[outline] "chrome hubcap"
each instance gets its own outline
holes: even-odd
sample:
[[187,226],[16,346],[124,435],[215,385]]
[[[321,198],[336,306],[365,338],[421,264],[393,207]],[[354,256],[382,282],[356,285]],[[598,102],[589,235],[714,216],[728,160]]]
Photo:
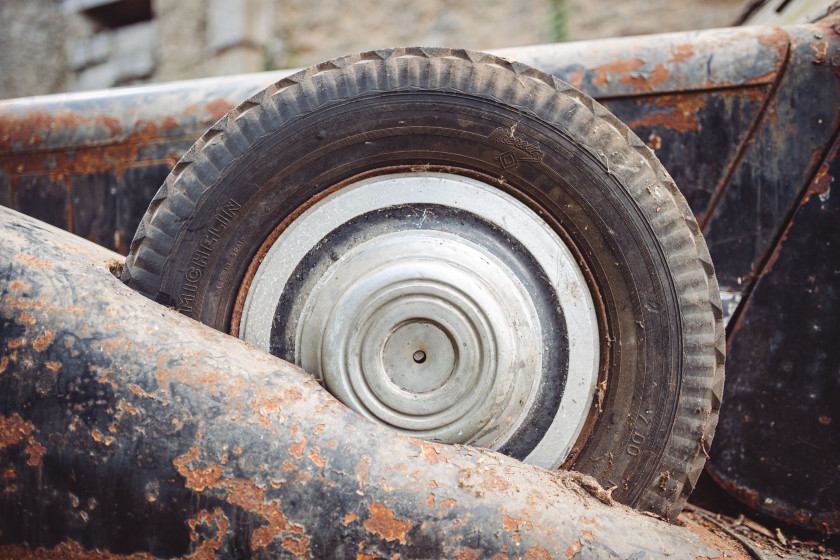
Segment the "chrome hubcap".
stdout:
[[562,463],[580,433],[592,402],[598,371],[598,330],[593,304],[581,272],[567,246],[532,210],[502,191],[471,178],[444,173],[408,173],[377,176],[344,187],[310,207],[286,229],[268,251],[250,285],[240,321],[239,337],[297,363],[321,380],[337,398],[361,414],[413,436],[449,443],[466,443],[520,454],[525,460],[551,469]]

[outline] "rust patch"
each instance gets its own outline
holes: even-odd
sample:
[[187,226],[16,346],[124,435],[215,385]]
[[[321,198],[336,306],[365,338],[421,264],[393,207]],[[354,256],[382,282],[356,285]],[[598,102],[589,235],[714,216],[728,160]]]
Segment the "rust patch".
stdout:
[[552,556],[544,547],[537,545],[528,548],[524,557],[527,560],[551,560]]
[[368,470],[372,460],[368,457],[363,457],[357,464],[355,468],[355,472],[357,477],[360,482],[368,480]]
[[[127,137],[124,142],[105,146],[82,146],[72,150],[53,151],[46,153],[15,154],[14,157],[0,157],[0,162],[10,177],[11,187],[16,189],[20,174],[27,173],[46,175],[50,182],[69,190],[69,178],[73,175],[99,174],[114,171],[119,179],[129,163],[137,160],[140,151],[151,137],[148,127],[141,130]],[[68,203],[68,225],[72,227],[72,218],[71,207]]]
[[480,556],[480,550],[466,547],[459,550],[459,552],[454,556],[458,560],[477,560]]
[[582,548],[582,544],[579,539],[569,547],[565,552],[565,557],[567,560],[571,560],[574,556],[580,552]]
[[103,438],[103,434],[98,430],[94,429],[91,433],[92,438],[97,442],[102,442]]
[[317,449],[313,447],[311,453],[307,457],[314,463],[319,467],[324,467],[326,463],[321,458]]
[[576,71],[571,77],[570,75],[569,83],[577,89],[581,89],[582,82],[584,77],[584,71]]
[[298,459],[302,458],[305,447],[308,441],[308,437],[304,437],[302,441],[292,444],[289,449],[289,454]]
[[425,501],[428,506],[432,507],[436,507],[435,497],[434,494],[430,493],[431,494],[428,494]]
[[509,483],[496,472],[494,471],[489,471],[484,473],[481,486],[485,491],[504,491],[508,489]]
[[352,512],[344,517],[342,523],[345,527],[357,519],[358,515],[356,512]]
[[441,506],[445,509],[447,509],[453,506],[457,503],[455,499],[445,499],[441,504]]
[[[137,415],[138,413],[137,409],[121,398],[116,405],[117,410],[121,412],[127,412],[133,416]],[[120,413],[119,418],[123,417]]]
[[28,456],[27,465],[35,467],[40,465],[42,456],[46,453],[46,449],[39,443],[34,442],[32,437],[30,436],[28,445],[25,450]]
[[58,371],[62,366],[61,362],[51,361],[45,364],[45,366],[49,369],[54,372],[58,372]]
[[273,418],[269,415],[275,414],[278,425],[286,421],[284,415],[280,414],[284,400],[279,396],[275,395],[267,398],[255,398],[251,403],[252,410],[258,417],[257,419],[267,430],[271,424]]
[[521,518],[517,518],[505,515],[502,516],[503,524],[503,529],[510,531],[519,531],[523,529],[528,530],[532,530],[534,526],[533,522],[529,521],[525,521]]
[[651,149],[656,150],[660,149],[662,144],[662,140],[660,136],[656,135],[655,133],[651,133],[647,140],[647,144]]
[[831,151],[822,163],[807,192],[802,202],[803,205],[808,202],[812,195],[816,195],[822,198],[826,198],[830,190],[831,185],[834,181],[834,177],[828,173],[830,168],[830,164],[836,156],[840,147],[840,140],[834,144]]
[[637,74],[635,75],[626,75],[621,78],[620,83],[633,87],[633,93],[641,93],[646,90],[651,91],[654,87],[667,81],[670,77],[669,73],[661,63],[655,66],[652,72],[648,75]]
[[282,542],[282,546],[296,556],[300,556],[307,552],[310,538],[305,536],[298,539],[290,537],[285,537]]
[[22,291],[32,289],[29,285],[19,281],[14,281],[9,284],[9,289],[12,291]]
[[830,425],[832,421],[833,420],[829,417],[825,416],[818,418],[819,423],[825,425]]
[[594,541],[594,537],[592,532],[587,530],[585,530],[581,532],[583,539],[590,543]]
[[174,465],[178,471],[186,479],[185,486],[195,491],[200,492],[209,487],[213,487],[218,482],[222,475],[222,470],[220,466],[216,465],[211,465],[207,467],[201,467],[194,469],[190,469],[186,464],[196,459],[199,455],[199,446],[192,446],[187,453],[173,460]]
[[591,84],[598,86],[605,86],[609,84],[610,78],[609,74],[619,74],[633,71],[639,69],[644,65],[644,61],[635,58],[625,61],[619,60],[597,67],[593,69],[596,75],[592,80]]
[[216,527],[215,537],[205,540],[198,545],[190,556],[191,560],[211,560],[216,557],[217,552],[221,546],[222,539],[227,532],[229,527],[229,520],[218,506],[212,513],[206,512],[200,512],[195,518],[188,521],[188,524],[191,530],[190,540],[197,543],[199,536],[196,529],[199,525],[204,525],[208,527],[215,523]]
[[267,520],[268,524],[259,528],[252,533],[251,546],[252,550],[267,546],[277,535],[284,532],[301,533],[303,529],[291,525],[286,518],[278,508],[276,502],[265,503],[262,489],[258,488],[252,481],[237,481],[232,487],[228,497],[228,501],[246,510],[260,515]]
[[17,320],[21,324],[28,324],[33,325],[36,321],[34,317],[27,312],[23,312]]
[[503,526],[504,530],[511,531],[518,531],[520,522],[521,524],[522,518],[516,518],[506,515],[502,515]]
[[367,506],[372,516],[362,525],[370,532],[378,535],[387,541],[392,541],[397,540],[402,544],[406,544],[406,534],[413,524],[411,521],[404,521],[396,519],[394,513],[379,502],[374,502]]
[[[679,132],[699,131],[699,121],[696,113],[706,105],[705,99],[699,95],[668,95],[659,97],[656,102],[656,106],[671,108],[669,112],[654,113],[626,124],[631,128],[642,126],[659,126]],[[657,135],[658,145],[654,149],[661,147],[661,139]]]
[[42,336],[35,339],[32,344],[34,350],[39,353],[44,351],[54,339],[54,334],[50,331],[46,330]]
[[278,502],[274,501],[266,503],[263,489],[257,486],[256,482],[252,480],[230,480],[222,479],[222,468],[217,465],[190,470],[187,464],[199,457],[199,446],[194,446],[184,455],[173,461],[180,474],[185,477],[187,487],[200,492],[207,488],[221,488],[226,490],[226,501],[247,511],[262,516],[268,524],[258,528],[252,533],[251,544],[252,551],[266,546],[282,533],[303,534],[303,528],[290,524],[278,507]]
[[96,117],[95,122],[102,124],[111,134],[116,136],[122,131],[122,127],[117,119],[103,115],[101,115]]
[[810,45],[811,49],[814,51],[815,55],[813,62],[815,64],[825,64],[827,59],[828,47],[829,45],[827,41],[821,41],[823,42],[814,43]]
[[671,50],[672,57],[667,63],[675,63],[682,62],[690,58],[695,55],[695,50],[693,44],[687,44],[679,45]]
[[52,549],[41,548],[32,549],[22,545],[12,545],[0,546],[0,557],[18,560],[156,560],[153,556],[143,553],[134,553],[126,555],[112,553],[105,551],[93,550],[89,551],[84,549],[81,544],[72,541],[58,544]]
[[172,116],[166,116],[161,122],[161,127],[164,131],[168,132],[178,127],[178,123]]
[[119,385],[117,385],[117,382],[109,378],[108,376],[115,372],[111,369],[103,369],[99,376],[98,382],[104,383],[109,385],[115,389],[119,389]]
[[4,116],[0,121],[0,129],[2,133],[0,137],[0,149],[4,152],[11,152],[15,144],[25,147],[39,146],[42,140],[42,132],[55,128],[76,127],[82,122],[73,112],[69,111],[60,112],[53,115],[43,111],[33,111],[20,115]]
[[49,269],[54,268],[54,264],[50,262],[31,255],[20,254],[15,256],[14,260],[24,263],[24,264],[38,268]]
[[433,465],[437,464],[441,462],[446,462],[447,458],[442,454],[439,446],[435,444],[421,440],[411,441],[411,444],[420,449],[420,455],[428,464]]
[[34,426],[31,422],[23,420],[16,412],[11,416],[0,416],[0,450],[8,446],[17,444],[32,433]]
[[23,345],[25,340],[24,338],[20,338],[16,339],[12,339],[7,342],[7,344],[8,348],[12,349],[17,348]]
[[210,120],[203,120],[206,124],[210,124],[210,122],[216,122],[234,108],[234,106],[226,100],[222,98],[218,98],[211,101],[205,105],[205,110],[208,114]]

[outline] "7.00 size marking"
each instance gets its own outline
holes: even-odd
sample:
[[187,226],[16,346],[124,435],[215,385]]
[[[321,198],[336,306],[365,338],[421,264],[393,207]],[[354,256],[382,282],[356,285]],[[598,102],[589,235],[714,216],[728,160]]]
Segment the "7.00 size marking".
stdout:
[[[644,443],[646,437],[634,429],[634,431],[631,437],[631,441],[626,448],[626,452],[630,455],[635,457],[639,455],[641,451],[640,445]],[[649,428],[650,421],[641,414],[637,417]]]

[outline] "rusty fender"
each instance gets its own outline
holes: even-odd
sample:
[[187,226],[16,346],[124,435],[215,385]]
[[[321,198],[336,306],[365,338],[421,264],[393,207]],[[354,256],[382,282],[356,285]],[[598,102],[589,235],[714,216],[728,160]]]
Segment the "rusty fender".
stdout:
[[488,557],[563,558],[720,557],[721,551],[705,544],[693,533],[611,503],[610,495],[583,475],[543,471],[495,453],[463,446],[437,445],[399,435],[361,418],[334,399],[302,370],[150,301],[122,285],[107,268],[119,265],[117,254],[8,209],[0,210],[0,473],[0,558],[108,558],[319,557]]

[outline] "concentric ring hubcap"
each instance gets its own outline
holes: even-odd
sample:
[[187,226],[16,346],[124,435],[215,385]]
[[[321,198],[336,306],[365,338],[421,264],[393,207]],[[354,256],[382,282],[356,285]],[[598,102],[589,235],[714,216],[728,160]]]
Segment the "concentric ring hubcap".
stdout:
[[470,444],[503,450],[550,469],[563,461],[580,432],[590,408],[598,372],[598,333],[594,307],[581,271],[565,244],[532,210],[508,194],[472,178],[442,173],[408,173],[374,176],[342,188],[309,207],[274,242],[253,277],[242,312],[239,337],[298,364],[324,381],[326,388],[355,411],[402,432],[434,441]]

